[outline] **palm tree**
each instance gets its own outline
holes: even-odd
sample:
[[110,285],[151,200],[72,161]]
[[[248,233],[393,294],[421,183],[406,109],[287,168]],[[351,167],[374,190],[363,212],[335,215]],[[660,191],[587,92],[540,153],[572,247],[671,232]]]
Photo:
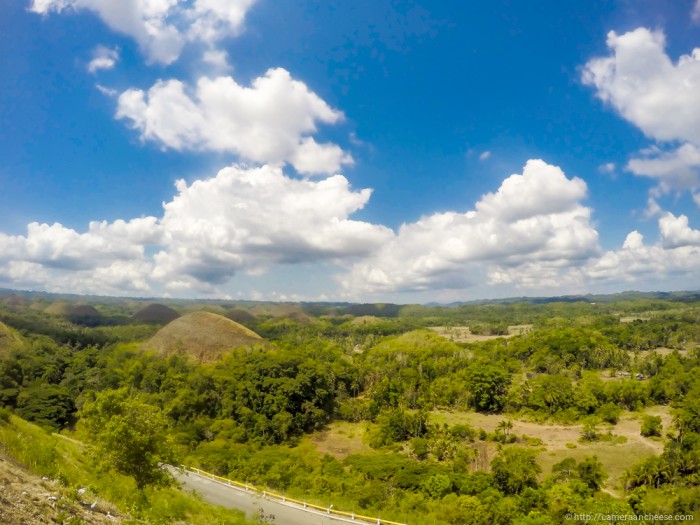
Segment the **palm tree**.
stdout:
[[496,428],[496,432],[500,431],[504,433],[506,441],[508,439],[511,429],[512,431],[513,426],[513,422],[510,420],[504,420],[500,421]]

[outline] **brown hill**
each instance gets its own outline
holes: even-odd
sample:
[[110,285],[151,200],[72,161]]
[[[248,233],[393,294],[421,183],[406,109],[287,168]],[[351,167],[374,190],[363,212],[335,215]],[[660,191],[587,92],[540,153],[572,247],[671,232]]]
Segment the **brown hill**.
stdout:
[[166,324],[180,317],[180,314],[176,311],[169,307],[161,304],[153,303],[143,308],[133,315],[132,319],[144,322],[151,323],[151,322],[156,323]]
[[67,315],[72,307],[72,304],[67,301],[57,301],[52,303],[47,307],[45,308],[44,313],[51,315],[62,316]]
[[257,320],[256,316],[247,311],[240,308],[232,308],[225,313],[225,317],[233,321],[246,326],[250,326],[254,324]]
[[76,304],[65,301],[58,301],[53,303],[43,311],[48,314],[65,317],[73,317],[77,318],[86,317],[93,317],[97,318],[103,316],[94,306],[83,304]]
[[14,294],[12,294],[4,298],[3,303],[12,308],[23,308],[29,306],[30,302],[27,298]]
[[178,318],[159,330],[144,346],[147,350],[151,348],[163,356],[169,356],[178,353],[182,353],[201,363],[216,361],[228,350],[239,347],[250,346],[265,342],[259,335],[238,323],[219,315],[207,312],[194,312]]

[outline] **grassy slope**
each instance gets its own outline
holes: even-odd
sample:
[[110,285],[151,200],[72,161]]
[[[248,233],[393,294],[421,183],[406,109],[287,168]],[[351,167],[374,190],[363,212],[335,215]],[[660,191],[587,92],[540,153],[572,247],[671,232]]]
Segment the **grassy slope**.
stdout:
[[208,525],[214,523],[221,525],[244,525],[248,523],[240,512],[206,504],[191,495],[182,492],[174,488],[145,491],[145,499],[138,496],[133,480],[112,472],[98,472],[85,455],[79,442],[66,437],[48,433],[39,427],[11,415],[8,421],[0,420],[0,453],[10,457],[35,474],[58,480],[62,491],[67,498],[77,499],[77,488],[87,487],[89,496],[95,499],[105,508],[113,509],[115,513],[125,516],[127,512],[140,518],[139,520],[128,520],[123,523],[136,523]]
[[1,322],[0,323],[0,351],[7,350],[15,347],[22,344],[20,337],[10,328]]

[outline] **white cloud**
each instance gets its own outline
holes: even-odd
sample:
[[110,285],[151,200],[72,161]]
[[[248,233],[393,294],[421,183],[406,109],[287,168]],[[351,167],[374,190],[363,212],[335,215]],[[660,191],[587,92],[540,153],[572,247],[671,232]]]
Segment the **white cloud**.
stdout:
[[166,235],[167,249],[156,254],[156,279],[174,279],[184,276],[200,281],[221,284],[238,271],[260,272],[275,264],[306,262],[327,259],[366,256],[391,237],[389,228],[349,219],[350,215],[365,206],[372,190],[351,191],[347,180],[339,174],[320,181],[299,180],[286,177],[280,168],[265,166],[252,169],[233,167],[222,170],[213,178],[188,185],[182,181],[178,182],[178,195],[166,205],[161,223]]
[[505,180],[497,192],[485,195],[475,205],[476,210],[463,213],[450,212],[431,215],[411,224],[404,224],[396,235],[373,256],[354,265],[343,279],[343,286],[351,295],[356,294],[435,289],[464,288],[482,280],[484,272],[490,273],[492,282],[507,279],[518,282],[516,269],[537,261],[554,267],[575,265],[599,253],[597,233],[590,223],[590,210],[580,204],[587,191],[585,183],[578,178],[568,179],[561,170],[540,160],[531,160],[526,164],[522,175],[513,175]]
[[700,22],[700,0],[696,0],[691,13],[691,17],[693,21],[697,23]]
[[1,260],[21,260],[50,268],[59,268],[69,270],[92,269],[103,263],[118,260],[128,260],[139,259],[144,256],[144,245],[157,243],[160,238],[160,230],[155,217],[147,217],[128,221],[118,220],[113,223],[101,222],[90,222],[87,231],[81,234],[58,223],[49,224],[29,223],[26,236],[8,236],[0,234]]
[[659,219],[659,226],[662,244],[666,248],[676,248],[686,246],[700,246],[700,231],[690,228],[687,215],[681,215],[677,217],[671,213],[667,213]]
[[479,160],[481,161],[485,161],[489,159],[491,155],[491,151],[487,151],[489,150],[482,152],[479,156]]
[[655,217],[661,215],[663,211],[655,198],[650,196],[647,200],[647,207],[644,213],[645,218],[650,218]]
[[[631,160],[627,167],[633,173],[657,179],[663,191],[695,189],[700,186],[699,158],[700,136],[700,48],[695,49],[673,62],[665,50],[665,38],[662,32],[640,28],[621,35],[612,32],[608,34],[607,44],[611,52],[610,56],[591,60],[584,66],[583,81],[596,88],[598,96],[613,107],[627,120],[636,126],[652,139],[670,144],[672,149],[658,148],[655,153]],[[676,147],[677,141],[682,143],[680,147]]]
[[312,137],[307,137],[302,139],[296,150],[291,154],[290,161],[297,171],[304,174],[321,174],[338,171],[342,165],[352,165],[354,161],[351,155],[345,152],[338,146],[334,144],[318,144]]
[[25,235],[0,235],[0,284],[14,287],[87,293],[155,295],[168,292],[179,295],[226,294],[235,274],[243,276],[244,290],[255,290],[256,277],[271,272],[265,284],[267,297],[273,297],[275,282],[292,283],[299,279],[298,289],[291,283],[284,293],[292,294],[309,287],[309,278],[315,283],[329,283],[330,276],[345,268],[346,273],[337,279],[343,287],[336,294],[325,284],[316,286],[317,293],[366,300],[401,292],[428,292],[432,298],[472,288],[485,295],[495,288],[507,293],[561,293],[620,287],[620,283],[659,288],[697,286],[700,231],[692,228],[686,215],[675,216],[656,205],[661,242],[649,246],[637,231],[630,233],[621,248],[602,253],[591,219],[591,210],[580,203],[588,191],[583,180],[566,177],[559,168],[531,159],[520,174],[506,178],[496,192],[482,196],[471,211],[434,214],[402,226],[396,234],[384,226],[351,219],[370,200],[371,189],[353,190],[344,176],[337,175],[318,180],[291,178],[278,166],[228,167],[209,179],[177,183],[177,194],[164,205],[162,216],[90,223],[83,233],[59,224],[29,224]]
[[[668,281],[671,276],[682,279],[687,287],[692,280],[697,280],[697,261],[700,254],[700,247],[688,245],[671,248],[666,248],[660,244],[650,245],[645,244],[643,236],[636,231],[632,231],[627,237],[621,249],[607,252],[601,257],[590,262],[583,270],[590,283],[640,283],[651,284],[657,287],[668,286]],[[697,284],[690,284],[691,288]]]
[[690,55],[684,55],[674,64],[665,51],[665,37],[661,32],[640,28],[622,35],[612,32],[608,34],[607,44],[613,54],[609,57],[593,59],[586,64],[582,80],[596,88],[599,97],[613,106],[626,119],[637,126],[648,136],[658,140],[669,141],[679,140],[700,143],[700,122],[694,109],[700,107],[700,49],[693,50]]
[[88,71],[94,74],[100,70],[108,70],[114,68],[114,67],[119,59],[119,53],[117,49],[112,49],[102,46],[98,46],[93,52],[93,57],[87,67]]
[[343,164],[351,164],[352,157],[333,144],[317,144],[309,135],[317,131],[318,123],[333,124],[343,120],[343,114],[332,108],[300,81],[294,80],[285,69],[269,69],[263,77],[256,78],[250,87],[240,85],[231,77],[201,78],[191,95],[183,82],[175,80],[160,81],[146,92],[134,89],[123,92],[119,99],[117,118],[126,119],[140,132],[143,140],[152,140],[172,149],[231,152],[251,161],[277,164],[289,161],[301,174],[336,173]]
[[57,223],[51,225],[34,223],[28,224],[26,236],[9,236],[0,234],[0,280],[18,287],[39,288],[51,291],[73,291],[81,293],[109,293],[142,292],[147,290],[146,277],[152,266],[145,254],[145,246],[160,242],[161,233],[155,217],[147,217],[128,221],[118,220],[113,223],[101,222],[91,222],[84,234]]
[[0,235],[0,281],[15,287],[41,288],[53,291],[75,291],[95,293],[158,293],[167,289],[210,294],[240,271],[260,275],[274,265],[318,262],[367,256],[391,237],[391,230],[386,227],[349,219],[351,215],[366,204],[372,192],[368,189],[353,191],[344,177],[339,175],[316,181],[294,179],[285,175],[279,167],[265,166],[257,168],[231,167],[220,171],[215,177],[188,184],[179,180],[175,197],[164,205],[163,216],[111,222],[91,222],[84,234],[59,224],[29,224],[25,236]]
[[37,13],[44,14],[72,9],[76,11],[86,10],[95,14],[110,28],[135,40],[149,61],[169,64],[178,58],[187,40],[203,41],[211,46],[224,37],[235,36],[241,32],[246,14],[256,0],[162,0],[45,0],[32,0],[31,10]]
[[228,56],[227,52],[223,50],[213,49],[208,49],[203,53],[202,58],[203,61],[213,67],[216,71],[223,72],[229,71],[232,68],[228,61]]
[[192,22],[188,30],[188,38],[213,43],[227,36],[236,36],[242,28],[245,16],[257,0],[195,0],[194,7],[186,15]]
[[662,151],[656,148],[652,149],[645,155],[631,159],[626,166],[628,170],[637,175],[651,178],[657,180],[662,191],[679,190],[692,190],[700,187],[700,148],[690,143],[686,143],[671,151]]
[[97,83],[98,84],[95,84],[96,89],[102,93],[103,94],[109,97],[116,97],[119,93],[115,90],[113,89]]

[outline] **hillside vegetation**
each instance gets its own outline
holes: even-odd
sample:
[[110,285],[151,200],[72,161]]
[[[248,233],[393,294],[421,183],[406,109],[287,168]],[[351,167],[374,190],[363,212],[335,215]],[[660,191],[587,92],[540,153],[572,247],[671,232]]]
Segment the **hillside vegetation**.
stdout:
[[249,523],[240,512],[210,506],[174,488],[137,491],[133,480],[119,473],[103,471],[97,468],[86,453],[82,444],[76,440],[49,433],[38,427],[2,411],[0,417],[0,523],[22,525],[56,523],[93,525],[111,523],[137,524],[143,523],[183,525],[245,525]]
[[[0,403],[16,415],[83,441],[95,457],[110,457],[110,465],[73,455],[62,441],[49,445],[70,459],[59,465],[67,472],[89,472],[102,497],[122,509],[135,502],[110,491],[106,474],[171,513],[167,481],[158,470],[161,461],[177,461],[319,504],[417,525],[552,525],[565,522],[566,513],[624,515],[639,522],[644,514],[700,516],[700,308],[693,294],[646,297],[628,294],[618,300],[518,302],[427,307],[418,305],[272,304],[221,302],[163,302],[170,308],[191,312],[163,326],[134,319],[144,302],[109,299],[92,304],[102,314],[94,326],[40,314],[32,307],[55,298],[32,297],[27,306],[0,306],[0,319],[21,348],[10,346],[0,361]],[[7,453],[38,470],[48,453],[44,447],[18,447],[32,440],[15,439]],[[141,519],[158,524],[158,511],[139,511]],[[213,312],[233,310],[248,327]],[[15,416],[7,420],[26,436],[29,431]]]
[[18,349],[22,347],[22,342],[20,338],[9,328],[4,324],[0,322],[0,356],[6,356],[14,349]]

